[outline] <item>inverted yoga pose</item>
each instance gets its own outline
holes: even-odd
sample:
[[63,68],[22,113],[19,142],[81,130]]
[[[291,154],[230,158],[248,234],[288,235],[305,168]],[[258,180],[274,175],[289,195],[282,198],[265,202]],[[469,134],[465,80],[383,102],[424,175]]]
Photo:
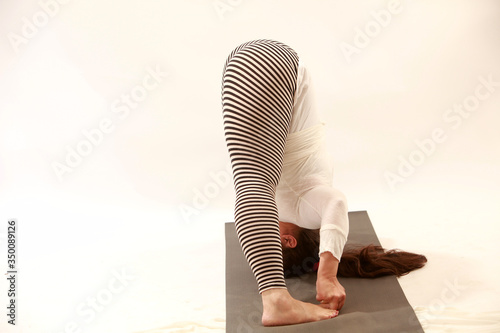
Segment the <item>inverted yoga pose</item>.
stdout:
[[[267,326],[295,324],[332,318],[338,315],[345,301],[346,293],[336,276],[374,277],[391,274],[399,276],[424,265],[425,257],[405,252],[385,251],[379,247],[369,246],[359,249],[344,250],[349,228],[346,197],[331,185],[332,176],[323,145],[323,125],[317,113],[308,71],[294,50],[280,42],[269,40],[255,40],[240,45],[230,53],[224,67],[222,85],[222,101],[225,138],[231,161],[236,194],[235,211],[235,227],[244,254],[256,278],[263,305],[262,325]],[[316,288],[318,304],[302,302],[293,298],[286,288],[285,275],[301,274],[313,269],[313,258],[318,259]]]

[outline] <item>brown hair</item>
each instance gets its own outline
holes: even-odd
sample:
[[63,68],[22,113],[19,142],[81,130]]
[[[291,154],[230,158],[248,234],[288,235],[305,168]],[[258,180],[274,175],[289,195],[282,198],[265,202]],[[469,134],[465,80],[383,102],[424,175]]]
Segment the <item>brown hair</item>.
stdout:
[[[386,275],[394,275],[399,277],[424,266],[427,261],[426,257],[422,255],[398,250],[386,250],[379,246],[371,244],[364,246],[349,246],[344,249],[338,268],[338,276],[349,277],[374,278]],[[283,247],[283,260],[285,277],[298,276],[315,270],[319,261],[318,253],[319,251],[319,229],[312,230],[299,227],[296,234],[297,244],[296,248],[287,248]]]

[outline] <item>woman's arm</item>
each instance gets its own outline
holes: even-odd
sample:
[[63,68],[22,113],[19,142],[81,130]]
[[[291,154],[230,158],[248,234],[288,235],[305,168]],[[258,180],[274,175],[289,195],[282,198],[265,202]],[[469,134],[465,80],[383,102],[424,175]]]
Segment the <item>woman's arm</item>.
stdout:
[[337,274],[339,262],[332,254],[331,252],[323,252],[320,256],[320,261],[317,276],[316,286],[317,292],[316,299],[321,302],[322,306],[334,310],[340,310],[344,304],[346,296],[345,290],[339,282],[337,278]]
[[319,251],[320,259],[316,284],[317,290],[317,300],[322,302],[323,306],[335,310],[340,310],[344,303],[346,295],[344,289],[338,281],[337,276],[339,262],[347,239],[349,229],[347,204],[344,194],[337,189],[327,186],[317,186],[309,191],[303,196],[300,208],[301,215],[300,218],[304,223],[312,221],[316,221],[316,225],[309,224],[309,227],[320,227],[320,238]]
[[316,286],[317,292],[317,300],[330,309],[339,310],[343,307],[346,297],[345,290],[337,279],[338,267],[347,238],[349,228],[347,203],[345,197],[342,192],[333,188],[328,191],[330,197],[325,194],[327,203],[323,206],[320,236],[320,261],[318,270]]

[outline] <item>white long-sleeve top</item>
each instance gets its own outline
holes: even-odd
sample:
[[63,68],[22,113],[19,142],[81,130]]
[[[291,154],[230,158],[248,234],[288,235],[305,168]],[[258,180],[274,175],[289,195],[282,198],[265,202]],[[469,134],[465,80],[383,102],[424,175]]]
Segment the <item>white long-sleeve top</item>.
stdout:
[[321,121],[317,110],[310,76],[304,63],[299,61],[297,84],[294,100],[293,112],[285,149],[282,175],[276,190],[276,199],[280,221],[292,223],[304,228],[313,229],[320,229],[320,246],[319,253],[330,252],[339,262],[346,242],[349,229],[347,203],[344,195],[332,186],[332,168],[324,144],[324,125]]

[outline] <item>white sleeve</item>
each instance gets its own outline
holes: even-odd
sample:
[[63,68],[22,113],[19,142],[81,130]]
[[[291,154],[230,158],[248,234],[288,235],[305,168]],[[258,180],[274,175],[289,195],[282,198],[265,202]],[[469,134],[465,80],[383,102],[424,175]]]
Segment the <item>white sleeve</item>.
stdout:
[[299,225],[306,228],[311,228],[320,229],[320,235],[319,254],[329,252],[340,261],[347,238],[349,230],[348,213],[347,203],[344,194],[336,189],[326,185],[315,187],[303,195],[300,202],[300,221]]
[[314,229],[320,229],[320,240],[319,253],[330,252],[340,261],[347,238],[349,228],[347,203],[344,194],[331,186],[332,170],[326,149],[324,145],[324,131],[320,116],[315,101],[313,84],[309,73],[304,63],[300,59],[297,86],[294,99],[293,113],[283,163],[283,171],[277,191],[277,197],[278,209],[285,222],[291,222],[305,228]]
[[323,215],[320,231],[320,239],[319,254],[326,252],[330,252],[336,258],[340,261],[347,238],[349,230],[348,213],[346,201],[341,198],[334,198],[332,204],[326,207],[331,211],[325,212],[324,217]]

